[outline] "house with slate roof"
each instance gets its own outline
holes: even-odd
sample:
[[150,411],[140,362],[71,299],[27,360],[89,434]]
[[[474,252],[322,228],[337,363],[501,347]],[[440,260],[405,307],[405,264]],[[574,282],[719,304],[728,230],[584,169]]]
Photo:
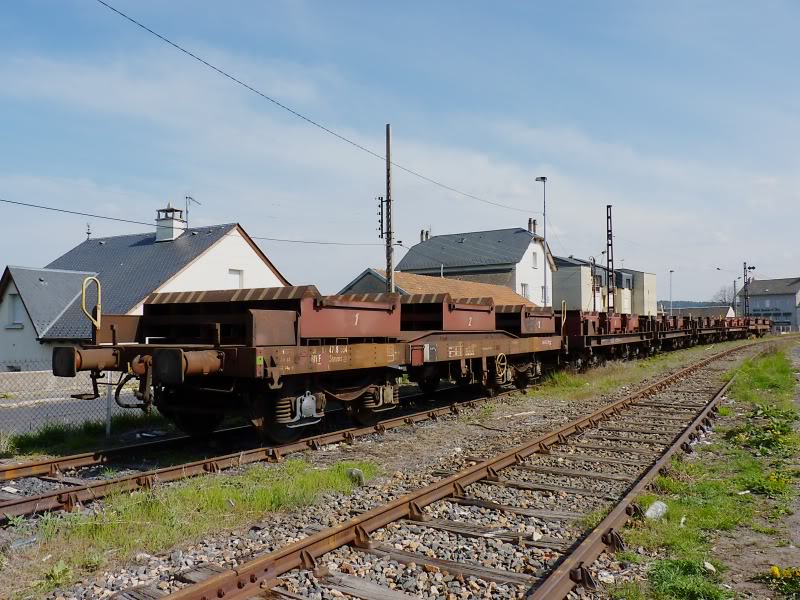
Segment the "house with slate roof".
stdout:
[[91,339],[91,325],[81,310],[81,286],[87,276],[96,276],[102,284],[102,309],[107,314],[141,314],[144,301],[152,292],[169,292],[286,286],[288,282],[238,223],[188,229],[182,210],[169,207],[159,210],[155,230],[147,233],[88,239],[43,268],[7,266],[0,278],[0,371],[48,370],[53,346]]
[[[410,249],[396,267],[396,271],[499,285],[509,288],[537,305],[552,305],[552,272],[557,268],[549,249],[545,252],[543,237],[536,232],[536,221],[529,218],[528,229],[514,228],[441,235],[428,237],[423,231],[421,241]],[[547,280],[548,298],[545,304],[544,292],[545,276]]]
[[[800,331],[800,277],[792,277],[777,279],[753,279],[745,285],[750,298],[749,303],[751,316],[769,318],[773,323],[773,330],[779,332],[793,332]],[[739,292],[740,305],[743,306],[744,289]]]

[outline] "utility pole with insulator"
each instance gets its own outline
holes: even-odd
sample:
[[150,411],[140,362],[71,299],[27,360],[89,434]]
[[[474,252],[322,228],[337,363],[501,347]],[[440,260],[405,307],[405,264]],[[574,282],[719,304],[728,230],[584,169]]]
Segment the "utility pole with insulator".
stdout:
[[393,269],[393,234],[392,211],[391,182],[391,127],[388,123],[386,126],[386,193],[385,200],[386,212],[385,217],[386,235],[385,234],[386,255],[387,291],[391,293],[395,293],[395,285]]
[[757,267],[753,266],[748,266],[746,261],[743,264],[743,292],[744,296],[743,317],[750,317],[749,288],[749,279],[748,272],[753,270]]

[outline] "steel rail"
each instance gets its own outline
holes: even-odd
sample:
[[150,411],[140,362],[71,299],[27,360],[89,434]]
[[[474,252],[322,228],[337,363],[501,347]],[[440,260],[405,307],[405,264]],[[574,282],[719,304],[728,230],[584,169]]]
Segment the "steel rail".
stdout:
[[353,427],[313,436],[288,444],[255,448],[190,462],[75,486],[68,486],[33,496],[25,496],[0,502],[0,523],[5,522],[11,517],[57,510],[73,510],[80,504],[85,504],[107,496],[113,493],[130,492],[140,488],[152,489],[157,483],[169,482],[259,462],[278,462],[286,455],[311,449],[315,450],[333,443],[350,443],[356,438],[426,421],[450,414],[458,414],[461,407],[470,407],[515,393],[516,390],[510,390],[491,398],[479,398],[382,420],[373,426]]
[[[191,438],[185,434],[164,439],[121,446],[115,446],[77,454],[60,457],[55,457],[18,464],[9,464],[0,466],[0,481],[10,481],[26,477],[35,477],[44,475],[55,476],[68,470],[110,463],[115,456],[142,453],[165,450],[175,446],[191,443]],[[214,437],[225,437],[250,429],[250,425],[223,429],[215,432]]]
[[636,483],[602,521],[568,554],[563,557],[556,568],[539,584],[528,598],[532,600],[562,600],[579,584],[587,584],[593,588],[593,582],[587,568],[608,548],[613,547],[619,531],[636,512],[635,500],[668,463],[677,451],[689,449],[687,445],[701,427],[709,423],[725,393],[733,383],[732,379],[720,387],[708,403],[652,466],[640,477]]
[[[0,482],[5,482],[27,477],[50,476],[57,476],[68,470],[111,463],[117,455],[126,457],[132,454],[139,454],[165,450],[196,442],[188,435],[178,435],[170,438],[121,446],[115,446],[66,456],[54,457],[18,464],[8,464],[0,466]],[[239,433],[252,430],[252,426],[246,425],[217,430],[213,434],[213,439],[226,438]],[[426,394],[415,392],[400,397],[402,401],[415,399]],[[450,392],[457,388],[448,387],[434,392],[438,395]]]
[[420,519],[423,507],[446,498],[463,496],[465,487],[483,480],[496,480],[498,471],[522,462],[525,457],[548,450],[551,445],[565,441],[568,436],[581,433],[636,403],[711,363],[742,349],[741,346],[715,354],[651,384],[557,429],[539,436],[512,449],[362,514],[336,526],[322,531],[277,550],[168,595],[171,600],[209,600],[221,598],[243,600],[276,585],[280,576],[296,568],[314,568],[318,557],[347,544],[365,548],[370,547],[370,533],[401,519]]

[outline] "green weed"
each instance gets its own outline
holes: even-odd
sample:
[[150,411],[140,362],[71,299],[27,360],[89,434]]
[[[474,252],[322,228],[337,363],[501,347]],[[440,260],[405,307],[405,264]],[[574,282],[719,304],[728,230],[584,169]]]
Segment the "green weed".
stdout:
[[702,561],[692,560],[680,560],[669,559],[655,561],[649,571],[649,584],[656,597],[683,600],[723,600],[733,595],[718,586],[711,578]]
[[[26,454],[41,453],[54,455],[69,454],[95,449],[105,442],[105,420],[96,420],[77,425],[58,423],[50,423],[36,431],[8,436],[6,452],[13,454]],[[147,415],[142,412],[131,412],[112,417],[112,431],[116,434],[137,429],[150,428],[171,429],[169,422],[161,416],[156,414]]]
[[579,521],[579,525],[586,530],[592,529],[599,525],[602,521],[609,513],[611,508],[609,507],[600,507],[583,516]]
[[266,513],[291,509],[313,503],[321,494],[330,492],[351,493],[355,485],[347,474],[348,469],[359,468],[368,480],[378,473],[377,465],[369,462],[342,462],[326,468],[316,468],[301,459],[291,459],[280,465],[253,465],[240,473],[195,478],[164,487],[107,497],[100,512],[94,514],[70,513],[45,513],[38,523],[39,554],[51,554],[55,560],[62,561],[68,570],[29,574],[31,578],[46,582],[71,578],[73,573],[98,570],[103,564],[105,555],[113,549],[116,558],[123,559],[141,551],[154,554],[192,540],[200,539],[216,531],[233,529],[262,518]]
[[757,576],[755,580],[765,582],[770,588],[775,590],[785,597],[791,599],[800,599],[800,568],[797,567],[793,568],[789,567],[781,568],[777,565],[773,565],[768,573]]
[[609,595],[612,600],[646,600],[647,596],[641,585],[637,582],[627,582],[625,583],[612,586],[608,591]]
[[66,564],[64,560],[60,560],[51,566],[43,572],[43,578],[35,582],[36,588],[40,591],[47,592],[63,586],[69,583],[73,575],[72,569]]

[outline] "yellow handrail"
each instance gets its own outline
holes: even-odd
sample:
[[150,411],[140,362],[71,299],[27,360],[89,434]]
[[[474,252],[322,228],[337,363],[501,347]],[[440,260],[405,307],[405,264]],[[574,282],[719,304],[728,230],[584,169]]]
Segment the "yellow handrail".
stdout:
[[[96,330],[99,330],[101,326],[101,317],[102,313],[101,300],[101,284],[98,278],[93,276],[89,276],[84,279],[82,286],[82,290],[81,307],[83,312],[94,326]],[[86,309],[86,296],[88,287],[91,282],[95,283],[97,291],[96,317]]]

